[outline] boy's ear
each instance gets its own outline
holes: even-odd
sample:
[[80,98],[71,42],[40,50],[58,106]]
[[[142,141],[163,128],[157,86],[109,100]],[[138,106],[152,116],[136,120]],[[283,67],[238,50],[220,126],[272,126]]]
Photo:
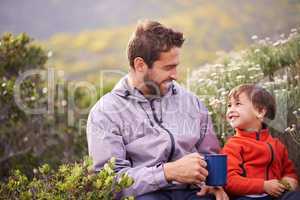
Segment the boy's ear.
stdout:
[[267,112],[266,108],[261,108],[263,109],[258,110],[256,117],[262,121],[263,121],[264,118]]

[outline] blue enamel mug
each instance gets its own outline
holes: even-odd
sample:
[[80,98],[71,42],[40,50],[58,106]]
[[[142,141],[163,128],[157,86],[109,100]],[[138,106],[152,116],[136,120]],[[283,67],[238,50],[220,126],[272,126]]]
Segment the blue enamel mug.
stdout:
[[206,179],[206,185],[213,186],[223,186],[226,184],[227,180],[227,155],[221,154],[206,154],[205,156],[205,160],[207,163],[207,165],[208,175]]

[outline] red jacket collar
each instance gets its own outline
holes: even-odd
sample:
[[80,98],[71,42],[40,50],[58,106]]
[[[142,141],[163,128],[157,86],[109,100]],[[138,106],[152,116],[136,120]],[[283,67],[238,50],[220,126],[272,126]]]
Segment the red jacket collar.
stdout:
[[258,140],[262,140],[265,141],[269,136],[269,130],[267,127],[266,129],[262,129],[260,132],[252,131],[247,131],[239,129],[236,129],[236,135],[238,136],[250,138]]

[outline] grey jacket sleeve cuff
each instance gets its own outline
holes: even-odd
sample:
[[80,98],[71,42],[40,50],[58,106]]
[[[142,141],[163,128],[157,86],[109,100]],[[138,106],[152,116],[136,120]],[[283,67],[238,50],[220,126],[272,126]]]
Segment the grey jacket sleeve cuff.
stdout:
[[169,184],[166,179],[165,176],[163,166],[163,164],[161,164],[157,165],[158,166],[152,168],[152,172],[154,180],[155,186],[156,184],[157,189],[160,189],[168,185]]

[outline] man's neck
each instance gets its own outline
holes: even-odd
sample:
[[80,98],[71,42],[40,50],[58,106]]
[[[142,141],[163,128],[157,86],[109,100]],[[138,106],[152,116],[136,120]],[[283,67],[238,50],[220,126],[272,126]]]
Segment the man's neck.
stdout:
[[149,90],[141,79],[140,81],[133,73],[135,72],[130,72],[128,76],[128,83],[130,87],[134,89],[134,88],[136,89],[144,96],[148,99],[151,99],[157,97],[156,95],[150,94]]
[[133,74],[135,72],[130,72],[128,76],[128,83],[130,87],[134,89],[135,88],[139,90],[141,92],[142,92],[143,95],[147,95],[148,93],[147,89],[145,87],[144,83],[140,80]]

